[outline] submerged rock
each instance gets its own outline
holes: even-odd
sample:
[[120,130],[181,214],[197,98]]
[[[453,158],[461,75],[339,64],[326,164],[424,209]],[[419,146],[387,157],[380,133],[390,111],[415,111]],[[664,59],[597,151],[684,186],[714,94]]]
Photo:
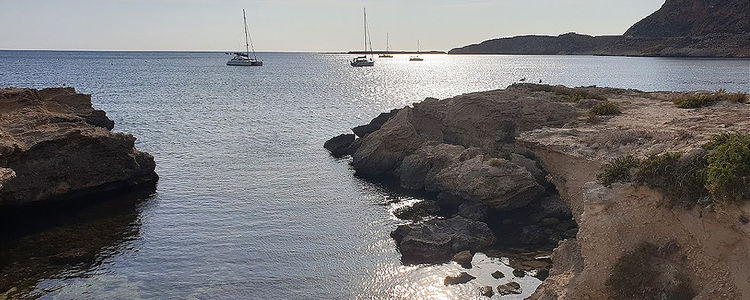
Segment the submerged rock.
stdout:
[[495,235],[485,223],[471,220],[460,217],[456,217],[449,219],[430,220],[423,223],[401,225],[391,233],[402,255],[402,261],[409,264],[428,263],[438,263],[447,262],[454,254],[466,250],[476,252],[484,249],[495,243]]
[[152,156],[134,149],[135,138],[131,135],[111,132],[113,125],[104,112],[92,108],[90,95],[78,94],[71,88],[53,88],[40,90],[8,88],[0,90],[0,206],[18,206],[84,197],[89,195],[120,190],[138,185],[155,182],[158,178],[154,170],[156,165]]
[[472,255],[471,251],[466,250],[458,253],[453,256],[452,261],[456,262],[464,268],[469,269],[473,268],[472,267],[473,253]]
[[330,151],[331,155],[338,158],[347,155],[351,154],[349,151],[350,147],[355,140],[355,134],[343,134],[332,138],[324,143],[324,148]]
[[459,275],[455,276],[447,276],[444,281],[444,285],[450,285],[463,284],[473,280],[477,278],[465,272],[461,272]]
[[511,282],[504,284],[497,286],[498,294],[502,296],[513,294],[521,294],[522,290],[520,284],[516,282]]
[[500,271],[499,270],[494,272],[490,275],[496,279],[500,279],[505,277],[505,274],[504,274]]

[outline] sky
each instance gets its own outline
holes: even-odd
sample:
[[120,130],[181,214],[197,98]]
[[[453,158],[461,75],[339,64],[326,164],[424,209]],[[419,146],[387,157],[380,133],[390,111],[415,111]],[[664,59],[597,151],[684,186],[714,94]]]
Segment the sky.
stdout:
[[664,0],[360,0],[0,0],[0,49],[99,50],[240,50],[243,44],[242,9],[246,9],[251,36],[258,51],[302,51],[319,52],[361,49],[363,42],[362,8],[366,6],[373,46],[376,50],[385,48],[386,33],[390,34],[391,49],[396,50],[414,50],[419,39],[423,50],[446,50],[495,38],[531,34],[557,35],[570,32],[598,35],[615,35],[624,33],[631,25],[661,7]]

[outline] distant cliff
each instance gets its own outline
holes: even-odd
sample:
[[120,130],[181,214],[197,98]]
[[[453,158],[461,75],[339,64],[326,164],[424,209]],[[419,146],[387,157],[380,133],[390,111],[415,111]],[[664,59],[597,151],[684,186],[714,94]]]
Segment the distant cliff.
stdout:
[[635,24],[623,36],[593,36],[570,33],[557,36],[523,36],[495,39],[451,50],[449,54],[525,54],[548,55],[582,54],[595,55],[660,56],[713,57],[750,57],[750,1],[744,0],[667,0],[659,10]]

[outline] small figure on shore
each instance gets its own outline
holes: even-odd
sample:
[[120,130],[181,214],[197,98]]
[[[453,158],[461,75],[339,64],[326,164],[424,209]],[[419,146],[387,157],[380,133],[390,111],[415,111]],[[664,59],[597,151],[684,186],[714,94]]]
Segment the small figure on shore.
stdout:
[[540,85],[542,83],[542,79],[540,79],[539,82]]
[[525,82],[527,78],[525,77],[519,80],[521,82]]

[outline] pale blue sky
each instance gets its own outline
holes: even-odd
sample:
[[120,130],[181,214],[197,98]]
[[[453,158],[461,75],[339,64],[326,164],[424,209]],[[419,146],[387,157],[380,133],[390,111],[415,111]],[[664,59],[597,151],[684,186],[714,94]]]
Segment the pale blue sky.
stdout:
[[0,49],[143,50],[230,50],[242,46],[242,8],[247,9],[250,29],[257,49],[261,51],[337,51],[362,48],[362,7],[367,7],[373,45],[375,49],[384,48],[386,32],[390,32],[392,49],[414,49],[419,38],[423,49],[445,50],[493,38],[529,34],[546,34],[555,35],[572,31],[594,35],[621,34],[631,25],[659,8],[663,0],[452,0],[369,0],[84,0],[0,0]]

